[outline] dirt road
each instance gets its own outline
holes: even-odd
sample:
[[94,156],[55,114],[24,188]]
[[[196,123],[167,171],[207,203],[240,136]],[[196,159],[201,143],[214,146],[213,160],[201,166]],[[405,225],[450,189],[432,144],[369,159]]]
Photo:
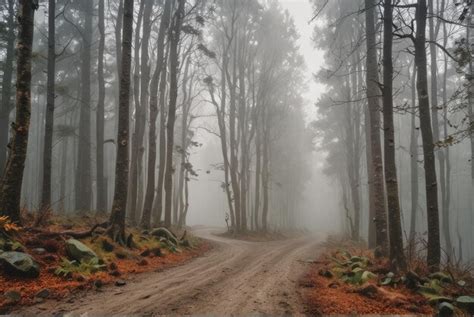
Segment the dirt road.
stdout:
[[87,313],[91,315],[104,314],[137,314],[144,315],[179,314],[265,314],[276,315],[304,313],[304,308],[297,290],[298,279],[305,270],[305,261],[315,257],[321,237],[308,237],[268,242],[248,242],[223,238],[212,234],[217,230],[202,228],[193,233],[215,243],[215,248],[206,255],[181,266],[159,272],[143,274],[128,281],[124,287],[108,287],[99,292],[93,292],[70,300],[66,303],[50,301],[15,312],[22,314],[62,314],[71,312],[75,315]]

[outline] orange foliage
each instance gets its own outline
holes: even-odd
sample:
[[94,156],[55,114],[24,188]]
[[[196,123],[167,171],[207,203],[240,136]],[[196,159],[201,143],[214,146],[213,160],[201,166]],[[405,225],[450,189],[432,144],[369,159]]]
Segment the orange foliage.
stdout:
[[[139,255],[143,250],[138,249],[131,251],[135,259],[117,259],[113,262],[114,270],[102,271],[87,276],[78,275],[67,278],[56,276],[54,273],[65,253],[64,246],[61,242],[63,238],[52,239],[44,241],[37,239],[35,235],[29,232],[25,232],[21,236],[21,241],[26,247],[28,253],[32,255],[39,264],[41,268],[40,277],[32,279],[7,276],[0,273],[0,294],[10,291],[18,291],[21,295],[21,301],[15,304],[22,305],[31,305],[38,299],[34,296],[41,290],[48,289],[50,292],[49,298],[61,299],[66,297],[70,294],[79,291],[93,288],[95,281],[99,280],[105,285],[113,282],[118,279],[123,279],[129,277],[134,274],[155,271],[178,265],[202,254],[210,249],[210,245],[206,242],[202,242],[196,247],[192,249],[183,249],[181,253],[172,253],[162,250],[164,254],[160,257],[156,256],[140,257]],[[9,304],[4,296],[0,296],[0,312]],[[33,249],[39,247],[47,249],[44,255],[34,254]],[[112,271],[119,272],[119,276],[111,276]]]

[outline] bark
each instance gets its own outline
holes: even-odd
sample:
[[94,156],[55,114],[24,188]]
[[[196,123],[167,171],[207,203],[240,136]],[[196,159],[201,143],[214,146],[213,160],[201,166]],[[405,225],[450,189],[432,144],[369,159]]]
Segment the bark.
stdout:
[[[440,140],[439,116],[438,93],[438,76],[437,53],[437,48],[435,44],[437,40],[440,26],[440,22],[437,23],[436,28],[434,21],[434,4],[433,0],[430,0],[429,11],[430,18],[429,21],[430,49],[431,69],[431,100],[432,104],[431,108],[432,110],[431,114],[432,118],[433,132],[434,143],[437,144]],[[446,166],[444,152],[442,149],[436,149],[435,154],[438,160],[439,166],[439,178],[441,193],[441,212],[443,219],[443,233],[446,245],[446,250],[448,257],[451,257],[452,249],[451,234],[450,234],[448,214],[446,208]],[[443,12],[436,12],[442,17]],[[444,2],[440,5],[444,8]]]
[[269,197],[269,192],[270,162],[270,147],[269,143],[270,135],[270,130],[268,120],[269,120],[268,116],[267,109],[263,109],[263,141],[262,172],[262,188],[263,194],[262,217],[262,229],[265,233],[268,229],[268,223]]
[[128,207],[129,218],[132,224],[136,224],[138,217],[137,207],[136,209],[138,199],[139,163],[140,152],[142,148],[143,139],[141,138],[145,123],[143,119],[144,112],[141,106],[140,91],[140,41],[140,29],[143,19],[144,6],[147,1],[141,0],[136,24],[136,28],[134,46],[134,65],[133,90],[135,110],[134,131],[132,135],[132,144],[130,166],[129,196]]
[[255,230],[259,232],[259,216],[260,198],[261,166],[262,148],[260,132],[261,130],[259,127],[258,113],[255,117],[256,133],[255,139],[256,155],[256,161],[255,184],[255,191],[254,214],[254,220]]
[[[445,174],[445,187],[443,203],[443,229],[446,239],[449,239],[446,244],[451,249],[447,250],[450,260],[454,260],[453,259],[454,248],[451,241],[450,227],[451,219],[450,213],[451,195],[451,170],[450,147],[446,146],[444,150],[444,162],[446,167]],[[448,103],[447,90],[448,56],[445,56],[444,63],[443,86],[443,129],[444,137],[446,140],[449,136],[448,127]],[[446,29],[446,25],[443,21],[444,39],[444,47],[447,47],[448,41],[447,31]],[[442,15],[444,15],[444,11],[443,11]]]
[[10,143],[10,150],[4,174],[0,186],[0,215],[8,216],[10,220],[17,223],[21,223],[20,210],[20,205],[22,182],[27,150],[31,108],[31,64],[33,37],[34,21],[34,10],[38,8],[30,0],[20,0],[18,14],[19,26],[17,48],[16,118],[15,123],[12,125],[13,131],[12,139]]
[[384,77],[383,88],[384,148],[384,160],[385,181],[387,192],[387,198],[389,226],[390,258],[395,267],[403,270],[406,269],[406,261],[403,248],[403,240],[401,224],[400,208],[398,186],[395,152],[395,140],[393,110],[393,62],[392,57],[393,35],[392,31],[393,19],[393,15],[392,0],[385,0],[384,5],[384,16],[383,73]]
[[166,159],[166,168],[164,185],[165,191],[165,213],[164,224],[167,228],[171,226],[173,175],[174,170],[173,165],[174,135],[174,129],[176,117],[176,108],[178,89],[178,72],[179,62],[178,47],[180,40],[181,29],[184,17],[185,4],[185,0],[179,0],[178,7],[174,17],[170,34],[170,99],[168,111],[167,130]]
[[415,62],[417,66],[417,87],[420,117],[420,127],[422,136],[425,174],[425,182],[428,230],[428,246],[427,263],[432,270],[438,270],[440,263],[440,248],[439,225],[438,196],[437,179],[436,175],[433,136],[430,114],[430,104],[428,92],[427,60],[426,51],[426,35],[427,7],[426,0],[419,0],[417,5],[416,16],[416,24],[417,26],[415,44]]
[[411,179],[411,211],[410,232],[409,239],[411,244],[414,244],[414,242],[416,231],[416,223],[418,211],[418,197],[419,193],[418,168],[418,142],[419,132],[416,126],[416,76],[417,78],[416,70],[416,66],[415,64],[411,77],[412,75],[412,97],[411,129],[410,140],[410,151],[411,157],[410,161]]
[[131,58],[133,25],[133,0],[124,0],[122,48],[122,52],[120,84],[118,129],[117,136],[117,155],[115,175],[115,188],[114,197],[110,219],[109,235],[116,241],[125,242],[125,221],[128,191],[129,161],[129,117]]
[[375,10],[376,4],[375,0],[365,0],[366,12],[367,62],[366,71],[367,69],[367,94],[370,119],[371,151],[371,163],[373,167],[373,180],[375,217],[376,237],[376,243],[380,255],[388,255],[387,217],[385,207],[385,200],[382,155],[380,136],[380,128],[379,99],[380,91],[378,87],[378,68],[376,40],[375,19]]
[[105,121],[104,117],[105,99],[104,61],[105,41],[105,28],[104,5],[104,0],[99,0],[98,19],[98,27],[100,36],[99,40],[98,61],[98,100],[96,117],[96,155],[97,177],[97,203],[96,210],[100,213],[104,213],[107,209],[107,202],[106,181],[104,173],[104,129]]
[[55,44],[55,14],[56,0],[49,0],[48,5],[48,50],[47,73],[47,99],[45,121],[45,129],[43,155],[43,168],[42,191],[41,205],[40,209],[44,211],[51,208],[51,188],[52,158],[53,150],[52,146],[54,121],[55,99],[55,65],[56,61]]
[[160,119],[159,160],[159,164],[158,179],[155,208],[155,224],[159,225],[162,218],[163,208],[163,199],[164,195],[163,191],[164,187],[164,181],[166,166],[166,113],[165,96],[167,84],[166,82],[167,74],[166,67],[164,66],[161,76],[160,85]]
[[82,29],[81,70],[81,103],[79,123],[79,140],[78,163],[76,171],[76,184],[75,188],[76,194],[75,210],[86,211],[91,210],[92,195],[91,136],[91,55],[92,35],[93,1],[86,1],[81,4],[85,20],[84,28]]
[[4,62],[2,86],[2,93],[0,109],[0,175],[2,175],[6,164],[8,153],[8,149],[9,119],[10,113],[14,106],[12,102],[12,88],[13,66],[15,59],[15,0],[8,0],[8,14],[6,23],[8,27],[6,46],[6,54]]
[[[163,69],[166,64],[165,61],[165,36],[169,26],[171,15],[171,0],[167,0],[164,5],[163,15],[161,19],[157,42],[157,61],[156,68],[153,74],[150,86],[150,98],[149,105],[150,109],[149,144],[148,171],[146,192],[141,224],[143,228],[148,228],[150,226],[151,216],[155,194],[156,143],[156,124],[158,113],[158,88],[161,72],[166,73],[166,70]],[[161,80],[165,87],[160,90],[160,96],[163,95],[166,88],[166,76]],[[162,152],[160,151],[160,157]]]

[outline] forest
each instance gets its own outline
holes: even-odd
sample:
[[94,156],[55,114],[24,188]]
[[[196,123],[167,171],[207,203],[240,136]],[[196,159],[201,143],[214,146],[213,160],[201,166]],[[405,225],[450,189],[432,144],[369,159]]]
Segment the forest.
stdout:
[[0,313],[39,314],[209,314],[228,315],[421,314],[458,315],[474,313],[474,216],[474,0],[0,0]]

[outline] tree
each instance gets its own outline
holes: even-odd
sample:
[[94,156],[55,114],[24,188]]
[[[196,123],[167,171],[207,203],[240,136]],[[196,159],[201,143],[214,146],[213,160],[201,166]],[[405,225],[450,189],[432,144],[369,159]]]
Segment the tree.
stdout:
[[429,94],[428,93],[427,59],[426,50],[426,35],[427,5],[426,0],[418,0],[416,8],[416,23],[415,54],[415,62],[417,69],[417,86],[420,120],[420,127],[422,138],[423,146],[425,177],[426,202],[427,210],[428,232],[428,244],[427,263],[433,271],[439,269],[441,254],[440,247],[439,226],[438,193],[437,181],[435,163],[433,135],[431,123]]
[[87,211],[91,209],[92,201],[92,187],[91,138],[91,56],[92,34],[93,5],[92,1],[85,1],[80,3],[84,19],[84,26],[80,31],[82,39],[81,56],[81,66],[80,70],[81,74],[81,98],[79,125],[78,146],[78,158],[76,172],[76,181],[75,186],[76,198],[75,206],[76,210]]
[[8,145],[9,119],[10,113],[13,108],[12,97],[12,80],[14,69],[13,65],[15,60],[15,31],[16,27],[15,22],[15,0],[8,0],[8,8],[7,6],[8,15],[6,21],[7,31],[5,35],[6,39],[6,55],[4,60],[3,71],[2,90],[0,112],[0,170],[2,173],[5,167],[8,155],[7,146]]
[[21,189],[27,149],[31,107],[31,65],[34,23],[34,12],[38,7],[37,1],[25,0],[19,0],[19,24],[17,50],[17,82],[16,105],[16,118],[15,122],[12,126],[13,134],[7,163],[3,177],[0,186],[0,214],[7,216],[14,222],[21,223],[20,208]]
[[56,4],[56,0],[49,0],[48,9],[48,51],[47,74],[47,99],[46,112],[44,144],[43,165],[43,175],[42,194],[41,209],[44,211],[51,207],[51,184],[52,162],[53,149],[52,145],[53,139],[54,115],[55,105],[55,66],[56,62],[55,41],[55,24],[56,14],[55,10]]
[[98,15],[98,27],[100,36],[99,40],[98,57],[98,64],[97,68],[98,74],[98,100],[96,117],[96,155],[97,177],[97,206],[96,208],[99,213],[105,212],[107,208],[107,202],[106,181],[104,173],[104,128],[105,122],[104,118],[105,112],[105,90],[104,67],[105,35],[104,0],[99,0]]
[[[158,87],[160,82],[160,75],[166,72],[166,64],[167,56],[165,56],[165,36],[169,27],[171,16],[171,0],[166,0],[164,5],[163,14],[161,19],[157,42],[157,61],[150,85],[150,99],[149,103],[150,111],[149,144],[148,171],[147,183],[144,206],[142,215],[141,226],[146,228],[150,226],[153,203],[155,199],[155,175],[156,153],[156,124],[158,113]],[[158,186],[158,192],[156,200],[160,201],[155,203],[161,211],[162,205],[161,196],[162,198],[162,175],[161,182]],[[163,85],[163,89],[160,89],[160,100],[162,96],[164,104],[164,91],[166,87],[166,76],[162,77],[161,82]],[[164,109],[161,109],[161,118],[164,118]],[[165,154],[163,150],[160,150],[160,155]],[[164,128],[164,121],[159,124]],[[160,137],[165,135],[160,133]],[[160,170],[162,169],[160,165]]]
[[387,219],[385,208],[385,203],[382,155],[380,139],[379,89],[378,87],[377,52],[376,41],[375,18],[375,10],[376,4],[374,0],[365,0],[366,11],[367,63],[366,67],[367,75],[367,92],[369,115],[371,150],[371,155],[373,171],[372,179],[374,192],[372,195],[374,200],[375,216],[374,220],[376,229],[376,244],[379,249],[380,254],[384,255],[388,254]]
[[122,53],[120,83],[119,106],[119,113],[117,139],[117,156],[115,172],[115,187],[114,198],[109,223],[110,223],[109,234],[114,240],[123,243],[125,242],[125,221],[128,191],[129,161],[129,113],[130,91],[131,60],[133,23],[133,0],[124,0],[123,22],[122,43]]
[[172,26],[170,30],[170,96],[169,101],[167,126],[166,163],[165,178],[164,182],[165,194],[165,214],[164,223],[166,227],[171,227],[172,198],[173,171],[174,129],[176,117],[176,107],[178,92],[178,86],[179,58],[178,47],[180,40],[181,29],[185,12],[185,0],[178,0],[178,6],[172,21]]
[[385,0],[384,5],[384,13],[383,68],[384,79],[383,86],[383,101],[384,135],[384,160],[385,181],[387,193],[388,214],[389,224],[390,259],[397,268],[406,269],[406,262],[403,247],[403,241],[401,223],[397,173],[395,159],[395,137],[393,113],[393,65],[392,56],[393,34],[392,32],[393,18],[392,0]]

